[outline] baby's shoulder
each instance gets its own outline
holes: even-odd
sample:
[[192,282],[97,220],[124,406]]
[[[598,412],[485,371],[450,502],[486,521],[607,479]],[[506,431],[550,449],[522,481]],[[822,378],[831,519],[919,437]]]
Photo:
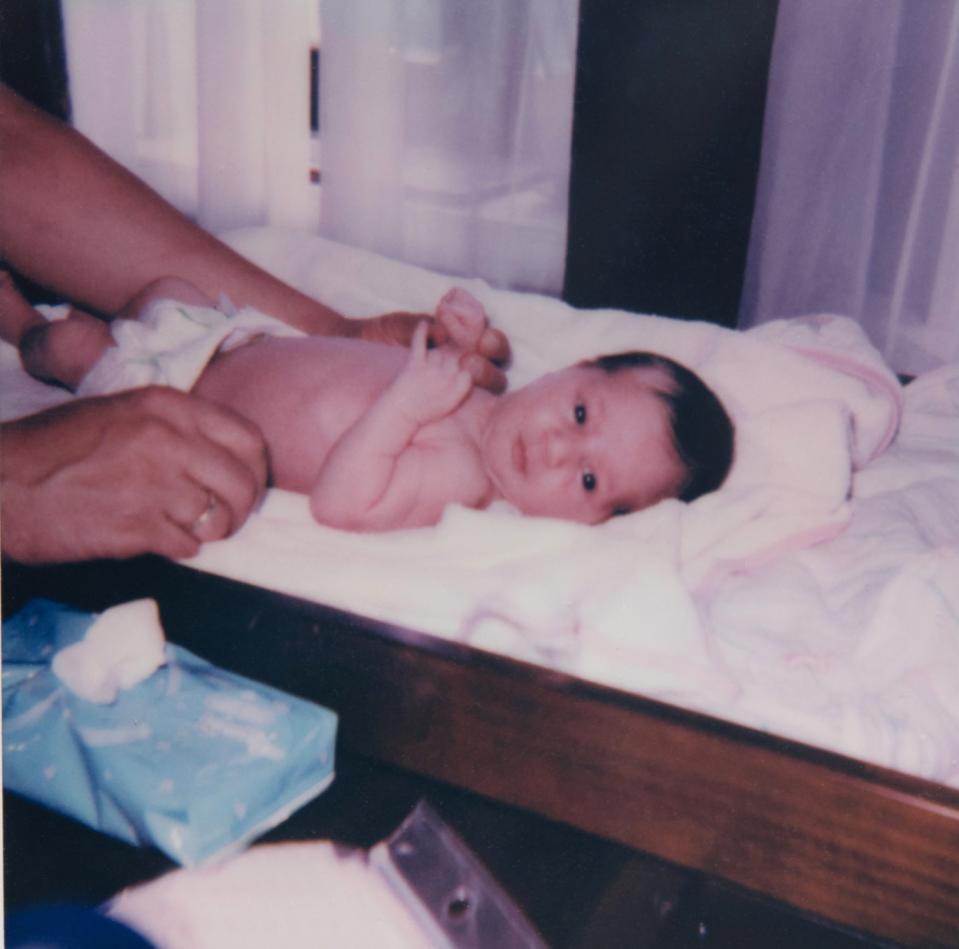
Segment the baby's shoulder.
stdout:
[[456,501],[470,507],[482,507],[491,487],[479,448],[472,437],[457,422],[455,415],[424,426],[413,438],[411,453],[420,467],[424,486],[429,485],[430,489],[446,496],[448,501]]

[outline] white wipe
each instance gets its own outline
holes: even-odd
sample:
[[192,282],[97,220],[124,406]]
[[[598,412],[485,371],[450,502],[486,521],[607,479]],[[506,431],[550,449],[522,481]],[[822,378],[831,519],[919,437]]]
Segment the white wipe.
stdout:
[[322,946],[391,949],[428,949],[433,945],[385,881],[369,865],[362,851],[345,851],[328,842],[269,844],[253,848],[237,857],[202,868],[178,870],[146,884],[122,891],[109,905],[108,914],[137,930],[157,946],[181,949],[255,949],[269,945],[291,949]]
[[165,639],[156,602],[151,599],[142,599],[113,607],[103,612],[89,629],[83,640],[59,651],[52,660],[53,673],[76,695],[99,704],[108,704],[115,700],[120,689],[127,689],[144,680],[165,663]]

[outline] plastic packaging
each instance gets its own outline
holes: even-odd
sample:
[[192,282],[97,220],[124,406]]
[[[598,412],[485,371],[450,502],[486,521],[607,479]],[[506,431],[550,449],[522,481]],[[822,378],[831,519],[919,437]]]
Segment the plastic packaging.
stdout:
[[130,843],[156,846],[181,865],[195,865],[237,850],[324,790],[332,780],[337,717],[332,711],[216,667],[175,645],[165,644],[166,663],[141,682],[119,690],[111,703],[93,702],[73,692],[51,669],[55,654],[83,640],[98,614],[84,613],[45,600],[35,600],[3,625],[3,775],[5,787]]
[[526,917],[472,851],[425,802],[420,802],[403,824],[386,840],[374,847],[369,855],[371,862],[438,949],[483,949],[494,946],[498,949],[546,949],[546,945]]

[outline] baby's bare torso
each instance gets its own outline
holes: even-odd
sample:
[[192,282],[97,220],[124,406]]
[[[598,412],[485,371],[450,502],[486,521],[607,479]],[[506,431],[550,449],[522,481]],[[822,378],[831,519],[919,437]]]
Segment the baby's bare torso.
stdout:
[[[273,485],[308,494],[332,446],[367,410],[399,373],[409,355],[405,347],[330,337],[279,338],[263,337],[215,357],[194,387],[194,393],[231,408],[257,425],[263,434],[269,450]],[[414,444],[462,448],[464,465],[476,467],[477,483],[486,481],[477,447],[465,420],[481,400],[495,398],[483,390],[474,390],[456,413],[423,427],[414,438]]]

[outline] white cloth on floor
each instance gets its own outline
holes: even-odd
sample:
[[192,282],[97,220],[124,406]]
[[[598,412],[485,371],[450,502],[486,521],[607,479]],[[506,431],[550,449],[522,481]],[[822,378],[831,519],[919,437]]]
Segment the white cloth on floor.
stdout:
[[227,861],[197,869],[178,870],[142,885],[123,891],[108,904],[108,914],[141,933],[157,946],[184,949],[255,949],[270,945],[291,949],[310,949],[317,946],[346,947],[375,946],[379,949],[426,949],[433,944],[389,886],[368,863],[362,851],[345,851],[328,842],[261,845]]

